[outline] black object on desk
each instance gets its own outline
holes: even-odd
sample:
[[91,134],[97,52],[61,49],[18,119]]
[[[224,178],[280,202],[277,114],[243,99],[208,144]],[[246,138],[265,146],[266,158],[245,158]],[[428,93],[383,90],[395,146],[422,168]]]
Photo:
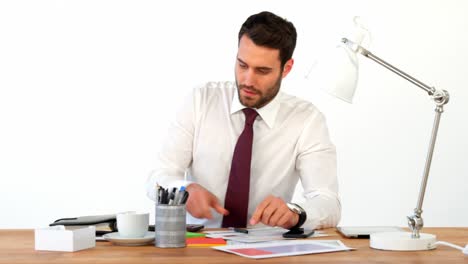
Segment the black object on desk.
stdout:
[[51,226],[62,225],[69,228],[78,227],[88,226],[93,225],[96,229],[96,236],[100,236],[107,233],[115,232],[117,231],[116,216],[115,214],[110,214],[108,215],[100,215],[86,216],[66,218],[57,219],[52,223],[48,225]]
[[381,232],[400,232],[404,231],[402,228],[394,226],[346,226],[344,227],[342,226],[335,227],[339,233],[348,238],[363,238],[368,239],[372,233]]
[[[80,227],[93,225],[96,229],[96,236],[100,237],[101,236],[108,233],[116,232],[118,231],[116,219],[116,214],[110,214],[108,215],[100,215],[86,216],[67,218],[56,219],[53,223],[49,224],[49,226],[63,225],[67,227]],[[204,228],[204,225],[196,224],[187,224],[185,229],[189,232],[195,232],[199,231]],[[148,231],[155,231],[154,225],[149,225]]]
[[310,230],[304,231],[304,229],[302,228],[294,228],[296,229],[291,229],[291,230],[287,232],[282,235],[285,238],[306,238],[314,234],[315,230]]

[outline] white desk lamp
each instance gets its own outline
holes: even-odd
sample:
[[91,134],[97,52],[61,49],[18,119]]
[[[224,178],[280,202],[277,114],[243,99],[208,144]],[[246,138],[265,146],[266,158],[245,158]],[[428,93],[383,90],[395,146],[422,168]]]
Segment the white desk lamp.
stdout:
[[[443,90],[438,90],[421,82],[376,56],[358,44],[347,39],[343,38],[333,59],[334,73],[328,72],[324,78],[329,80],[333,77],[335,85],[324,87],[331,94],[347,102],[351,103],[357,86],[358,72],[358,64],[357,53],[379,64],[415,85],[423,90],[432,98],[436,105],[435,112],[435,117],[428,151],[417,204],[413,215],[407,217],[409,227],[412,232],[391,232],[373,233],[370,237],[370,247],[385,250],[413,251],[418,250],[427,250],[435,248],[436,236],[431,234],[419,233],[423,226],[422,211],[422,206],[424,197],[435,144],[441,115],[443,112],[443,107],[449,100],[449,95],[447,91]],[[346,53],[344,57],[342,53]]]

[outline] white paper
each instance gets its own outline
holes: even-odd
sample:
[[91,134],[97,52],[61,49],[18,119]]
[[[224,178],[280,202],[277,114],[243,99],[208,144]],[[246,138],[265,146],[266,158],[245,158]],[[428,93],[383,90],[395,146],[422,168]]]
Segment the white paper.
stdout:
[[286,240],[282,241],[279,241],[263,243],[259,243],[244,245],[235,245],[219,246],[213,247],[214,249],[231,253],[244,257],[257,259],[289,256],[309,254],[330,252],[345,251],[351,250],[353,249],[348,247],[338,240]]

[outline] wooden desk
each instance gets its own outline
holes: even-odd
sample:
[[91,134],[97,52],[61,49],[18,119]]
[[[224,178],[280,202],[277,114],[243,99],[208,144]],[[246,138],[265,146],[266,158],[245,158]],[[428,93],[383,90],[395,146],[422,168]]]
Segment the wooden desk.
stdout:
[[[7,263],[11,264],[20,263],[150,263],[154,264],[175,263],[203,264],[208,263],[245,263],[249,262],[264,263],[395,263],[468,263],[468,257],[458,250],[444,246],[439,246],[436,250],[413,252],[393,252],[376,250],[369,248],[369,239],[346,239],[337,234],[334,229],[327,229],[326,232],[332,236],[319,239],[340,239],[348,246],[358,249],[354,251],[316,254],[258,260],[250,259],[208,248],[196,248],[164,249],[156,248],[152,245],[136,247],[130,247],[116,246],[108,242],[98,242],[95,248],[72,253],[62,252],[34,251],[34,230],[0,230],[0,263]],[[450,242],[463,246],[468,243],[468,228],[425,228],[423,232],[436,234],[438,240]]]

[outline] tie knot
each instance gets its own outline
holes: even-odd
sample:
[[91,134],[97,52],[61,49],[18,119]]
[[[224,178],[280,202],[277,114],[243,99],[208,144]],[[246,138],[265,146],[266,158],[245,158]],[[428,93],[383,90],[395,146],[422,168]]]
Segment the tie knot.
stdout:
[[254,122],[258,114],[256,111],[256,110],[249,108],[244,108],[243,111],[245,115],[246,119],[245,120],[245,124],[248,125],[252,125]]

